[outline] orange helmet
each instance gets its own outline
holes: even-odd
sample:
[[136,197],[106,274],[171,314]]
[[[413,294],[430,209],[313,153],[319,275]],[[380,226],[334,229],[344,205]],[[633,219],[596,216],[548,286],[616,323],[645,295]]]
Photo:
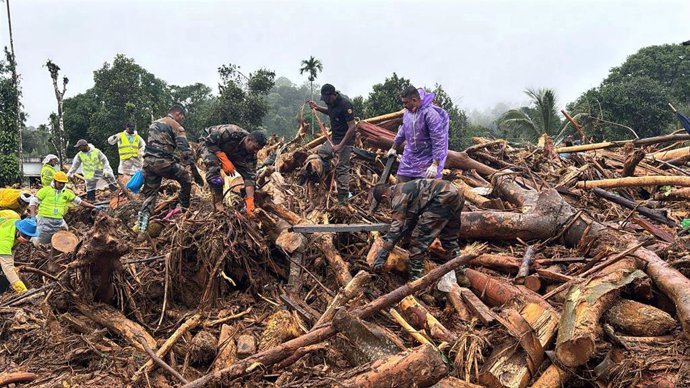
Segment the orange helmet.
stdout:
[[68,181],[68,175],[61,171],[57,171],[53,176],[53,179],[58,182],[65,183],[69,182]]

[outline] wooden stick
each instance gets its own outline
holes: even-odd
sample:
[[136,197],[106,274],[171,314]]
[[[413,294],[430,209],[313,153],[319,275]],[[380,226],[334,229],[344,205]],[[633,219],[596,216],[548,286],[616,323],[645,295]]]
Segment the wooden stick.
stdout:
[[534,258],[535,251],[534,247],[530,245],[526,250],[519,269],[515,279],[515,284],[524,284],[524,280],[529,274],[529,270]]
[[35,380],[39,377],[37,374],[25,372],[15,372],[11,373],[4,373],[0,374],[0,386],[7,386],[11,384],[24,383],[28,383]]
[[331,320],[335,314],[337,309],[345,305],[350,300],[356,297],[362,293],[364,284],[371,278],[366,271],[359,271],[346,286],[342,288],[328,306],[323,314],[314,325],[314,327],[320,326],[322,324]]
[[[165,342],[158,350],[155,354],[158,358],[164,357],[177,341],[181,337],[187,332],[199,325],[201,318],[201,313],[196,313],[181,325]],[[145,374],[148,374],[153,368],[155,359],[152,358],[152,360],[148,360],[133,376],[131,380],[134,383],[138,382],[141,377]]]
[[420,332],[413,327],[394,309],[390,309],[389,312],[398,324],[409,334],[414,338],[421,344],[426,344],[434,346],[434,344]]
[[690,177],[686,176],[655,176],[631,177],[594,180],[578,181],[576,187],[581,189],[600,188],[638,187],[641,186],[664,186],[668,185],[673,186],[677,186],[690,187]]
[[147,344],[145,339],[141,336],[137,336],[141,345],[152,360],[159,365],[172,374],[176,378],[185,384],[188,384],[188,380],[186,380],[183,376],[155,354]]

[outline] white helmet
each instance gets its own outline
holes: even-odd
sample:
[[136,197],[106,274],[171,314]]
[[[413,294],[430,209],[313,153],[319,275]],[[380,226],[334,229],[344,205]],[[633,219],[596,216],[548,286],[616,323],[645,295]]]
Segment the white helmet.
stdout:
[[50,162],[51,160],[55,159],[59,159],[56,155],[52,154],[49,154],[44,157],[42,164],[46,164]]
[[25,192],[22,192],[19,197],[21,201],[27,204],[29,204],[31,200],[33,197],[34,196],[29,193]]

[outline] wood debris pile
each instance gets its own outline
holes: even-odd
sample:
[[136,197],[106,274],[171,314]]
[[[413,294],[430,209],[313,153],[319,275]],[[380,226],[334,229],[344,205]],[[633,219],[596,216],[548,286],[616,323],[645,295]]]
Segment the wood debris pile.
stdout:
[[[436,386],[440,387],[681,386],[690,385],[690,252],[690,241],[679,225],[690,213],[690,170],[684,166],[690,153],[679,145],[690,136],[676,135],[659,139],[558,148],[546,137],[538,147],[519,148],[502,140],[475,139],[476,144],[463,152],[450,152],[444,175],[466,194],[462,222],[463,254],[445,264],[437,260],[443,253],[439,245],[431,246],[424,278],[406,284],[407,255],[404,244],[393,251],[382,274],[373,274],[369,268],[380,242],[375,232],[295,234],[291,225],[390,222],[389,208],[369,216],[367,194],[385,165],[384,151],[390,147],[398,115],[359,123],[359,148],[354,154],[349,205],[336,205],[329,169],[309,155],[325,138],[302,144],[299,137],[287,143],[275,140],[263,151],[255,218],[248,222],[241,209],[242,202],[229,178],[225,212],[214,212],[208,192],[196,187],[190,211],[165,222],[162,217],[175,202],[175,185],[165,186],[147,241],[137,242],[132,227],[139,202],[122,203],[105,214],[73,210],[67,221],[82,241],[74,253],[58,254],[21,246],[15,260],[31,292],[0,295],[0,385],[25,382],[34,386],[188,386],[375,387]],[[458,283],[437,286],[438,280],[450,269],[457,269]]]

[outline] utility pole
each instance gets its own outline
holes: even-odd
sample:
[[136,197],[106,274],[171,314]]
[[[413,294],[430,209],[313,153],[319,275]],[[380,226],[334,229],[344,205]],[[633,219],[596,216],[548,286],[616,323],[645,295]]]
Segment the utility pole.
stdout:
[[10,4],[10,0],[5,0],[7,14],[9,33],[11,60],[12,77],[16,95],[16,114],[18,137],[19,144],[18,145],[18,151],[17,156],[20,169],[20,175],[22,179],[24,174],[23,163],[22,159],[23,155],[22,127],[20,103],[19,102],[19,84],[17,70],[17,64],[13,41],[13,33],[11,21]]

